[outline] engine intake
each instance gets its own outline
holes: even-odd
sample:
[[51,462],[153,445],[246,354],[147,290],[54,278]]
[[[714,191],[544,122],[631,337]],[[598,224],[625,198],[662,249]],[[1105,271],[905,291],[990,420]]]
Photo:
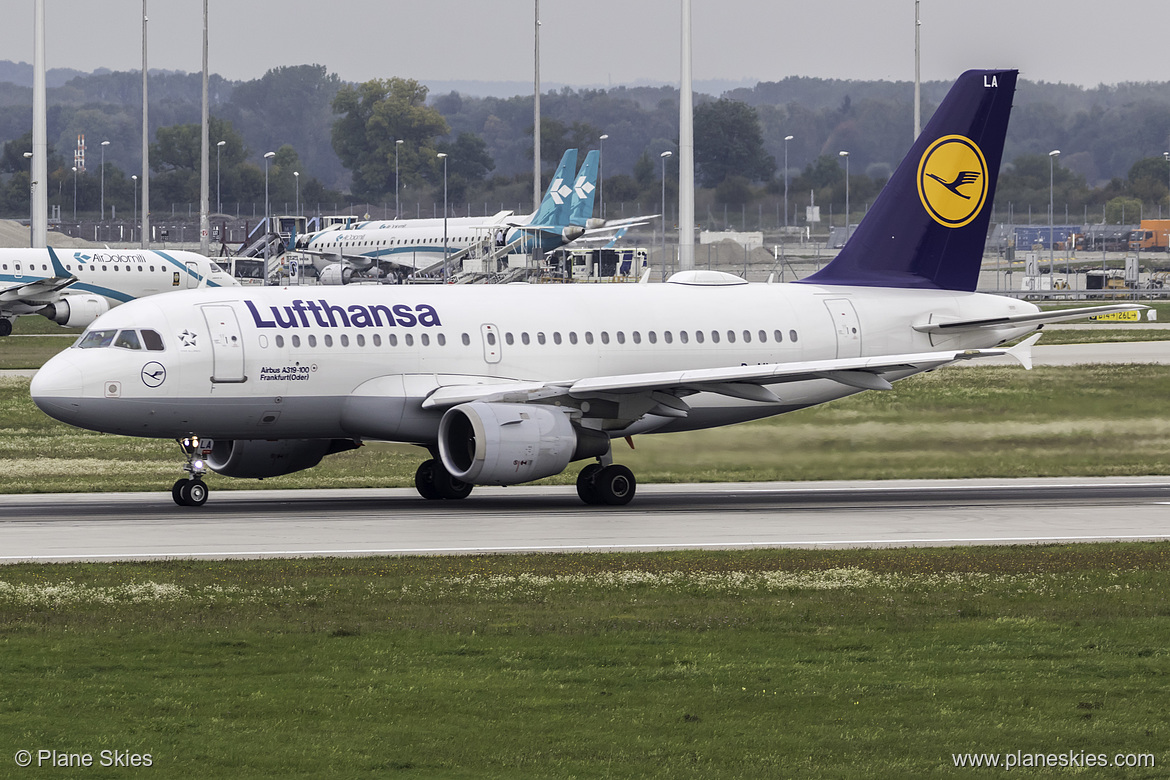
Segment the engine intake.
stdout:
[[326,285],[345,285],[353,282],[354,271],[352,268],[342,263],[335,263],[327,266],[320,272],[319,279],[321,284]]
[[564,408],[544,405],[473,402],[456,406],[444,413],[439,429],[439,450],[444,467],[455,479],[474,484],[510,485],[531,481],[562,472],[572,460],[603,455],[609,449],[609,439],[604,433],[574,427]]
[[217,473],[236,478],[263,478],[279,476],[314,467],[327,455],[354,449],[360,445],[349,439],[290,439],[286,440],[215,440],[206,459],[207,466]]

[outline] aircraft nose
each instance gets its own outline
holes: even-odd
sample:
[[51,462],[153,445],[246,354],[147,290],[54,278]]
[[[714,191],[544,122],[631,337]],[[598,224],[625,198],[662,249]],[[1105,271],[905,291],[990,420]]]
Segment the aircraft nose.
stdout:
[[41,369],[37,371],[30,383],[30,394],[34,402],[43,412],[56,419],[67,422],[78,412],[80,400],[83,394],[83,373],[67,356],[59,355],[47,361]]

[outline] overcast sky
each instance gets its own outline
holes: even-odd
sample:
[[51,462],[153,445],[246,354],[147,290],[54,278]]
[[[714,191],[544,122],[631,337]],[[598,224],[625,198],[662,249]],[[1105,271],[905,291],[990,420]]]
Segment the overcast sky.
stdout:
[[[532,81],[534,0],[336,0],[210,0],[210,70],[232,80],[253,80],[275,66],[319,63],[349,82],[393,76],[435,80]],[[1170,80],[1170,3],[1165,0],[1116,0],[1106,3],[1083,0],[921,0],[923,80],[951,80],[968,68],[1018,67],[1026,79],[1082,84]],[[714,79],[774,81],[792,75],[853,79],[912,80],[914,61],[914,0],[801,0],[787,3],[758,0],[693,0],[693,73],[696,81]],[[541,5],[541,81],[586,86],[679,82],[680,1],[671,0],[544,0]],[[46,0],[46,55],[48,68],[136,70],[141,66],[141,0]],[[201,68],[202,0],[149,0],[149,67],[194,72]],[[33,0],[7,0],[0,30],[0,58],[32,63]]]

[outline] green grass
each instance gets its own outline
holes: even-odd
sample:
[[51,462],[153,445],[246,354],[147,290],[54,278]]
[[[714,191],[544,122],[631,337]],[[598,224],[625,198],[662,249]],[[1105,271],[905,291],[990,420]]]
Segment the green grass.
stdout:
[[[953,769],[953,752],[1151,753],[1164,763],[1170,738],[1165,702],[1170,689],[1170,545],[1163,543],[884,551],[803,551],[161,563],[22,565],[0,568],[0,729],[8,762],[17,749],[93,752],[107,747],[152,755],[152,777],[573,777],[838,778],[971,776],[971,769]],[[1157,768],[1093,771],[1092,777],[1160,778]]]
[[[1170,365],[1106,365],[1075,367],[1040,367],[1028,372],[1016,367],[970,367],[946,369],[899,382],[892,391],[864,393],[833,403],[753,423],[698,432],[634,437],[634,451],[615,441],[615,460],[628,465],[643,482],[1141,475],[1170,473],[1170,423],[1165,414],[1166,387],[1170,387]],[[0,493],[165,490],[181,475],[179,450],[173,442],[106,435],[74,429],[44,416],[29,400],[27,378],[0,378]],[[417,447],[377,443],[327,458],[315,469],[261,481],[208,476],[211,488],[409,487],[426,452]],[[569,484],[575,479],[575,467],[546,483]]]

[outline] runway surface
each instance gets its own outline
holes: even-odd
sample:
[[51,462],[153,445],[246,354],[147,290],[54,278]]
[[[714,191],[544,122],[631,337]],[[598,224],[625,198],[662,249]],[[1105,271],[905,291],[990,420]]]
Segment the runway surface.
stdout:
[[1170,539],[1170,478],[1134,478],[644,485],[628,507],[590,507],[580,503],[572,487],[479,488],[466,501],[424,501],[413,490],[217,491],[202,509],[176,507],[168,494],[0,495],[0,562],[190,558],[454,554],[489,552],[656,550],[688,548],[847,547],[1002,544]]

